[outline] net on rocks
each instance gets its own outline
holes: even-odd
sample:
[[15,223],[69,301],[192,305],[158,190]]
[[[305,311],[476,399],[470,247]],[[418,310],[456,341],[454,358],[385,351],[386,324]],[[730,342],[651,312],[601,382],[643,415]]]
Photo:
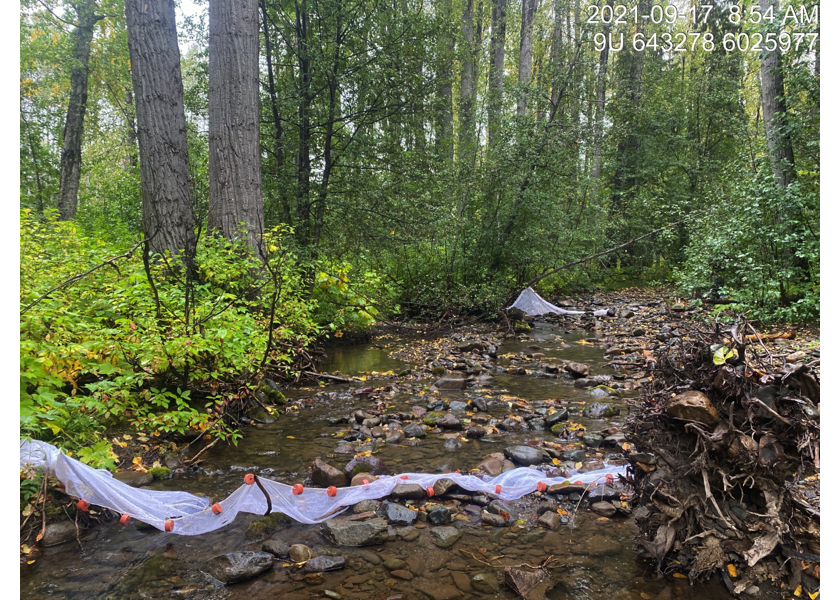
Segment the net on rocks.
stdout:
[[553,313],[563,315],[567,315],[584,314],[583,311],[578,311],[563,309],[548,302],[539,296],[531,287],[526,287],[520,294],[517,299],[507,310],[513,309],[517,309],[531,316],[538,316]]
[[607,481],[626,470],[624,466],[611,466],[600,470],[576,474],[569,478],[552,478],[536,468],[522,467],[508,471],[492,479],[457,473],[433,474],[411,473],[385,477],[360,486],[336,488],[306,488],[284,484],[260,477],[257,485],[244,484],[225,499],[213,505],[206,499],[184,492],[155,491],[133,488],[113,478],[110,472],[93,468],[67,456],[54,446],[37,440],[20,440],[20,466],[41,467],[64,485],[67,493],[93,505],[101,506],[151,525],[161,530],[186,535],[198,535],[224,527],[233,521],[240,512],[264,514],[269,510],[268,498],[271,502],[270,511],[283,513],[301,523],[316,524],[327,520],[359,502],[389,496],[397,484],[417,483],[424,489],[431,488],[439,479],[449,479],[466,491],[488,493],[504,500],[514,500],[545,486],[570,482],[589,484]]

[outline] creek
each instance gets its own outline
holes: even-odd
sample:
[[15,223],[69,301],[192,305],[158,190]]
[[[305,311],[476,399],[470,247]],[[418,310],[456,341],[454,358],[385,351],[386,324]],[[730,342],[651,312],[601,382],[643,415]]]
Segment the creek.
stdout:
[[[485,525],[459,505],[453,524],[462,536],[447,550],[434,546],[427,522],[412,527],[417,533],[402,531],[383,544],[361,548],[335,546],[322,537],[320,525],[284,524],[270,538],[292,544],[305,544],[317,554],[339,555],[347,559],[343,570],[309,575],[281,560],[266,573],[242,583],[220,588],[201,572],[201,565],[217,554],[242,550],[259,550],[265,538],[246,539],[246,529],[260,516],[240,515],[234,523],[220,530],[194,537],[167,534],[134,523],[124,527],[115,522],[96,528],[76,542],[46,548],[39,561],[21,567],[21,598],[223,598],[240,599],[281,598],[288,600],[334,597],[365,599],[517,598],[503,582],[503,566],[524,564],[539,565],[552,556],[551,586],[544,594],[549,599],[644,599],[716,600],[730,597],[718,581],[690,586],[685,578],[657,577],[651,563],[638,557],[634,545],[635,528],[632,517],[600,518],[589,510],[587,500],[565,504],[564,524],[552,531],[537,525],[539,498],[532,495],[512,503],[523,523],[502,528]],[[465,402],[476,395],[487,398],[489,416],[499,421],[514,411],[515,396],[537,406],[561,398],[573,421],[594,432],[621,425],[628,411],[625,399],[638,393],[617,381],[621,395],[595,399],[563,374],[554,378],[494,371],[491,381],[463,391],[426,392],[435,379],[415,374],[398,378],[390,373],[419,367],[392,357],[395,351],[414,342],[397,338],[373,344],[330,349],[321,371],[366,377],[365,382],[287,389],[290,404],[274,423],[253,423],[237,447],[219,445],[204,455],[197,467],[177,470],[171,479],[153,482],[151,489],[182,490],[216,499],[224,498],[240,486],[245,473],[251,472],[289,484],[303,482],[316,456],[341,469],[354,456],[335,453],[349,425],[331,425],[327,418],[345,417],[373,405],[370,397],[351,393],[362,385],[376,388],[391,385],[396,389],[377,400],[386,409],[407,412],[413,406],[425,406],[430,398]],[[548,428],[505,432],[446,444],[443,435],[431,433],[419,442],[375,445],[375,455],[396,472],[468,472],[488,454],[535,439],[555,440]],[[545,361],[574,361],[590,365],[592,375],[617,375],[606,363],[601,347],[577,343],[593,333],[567,330],[556,324],[538,323],[528,336],[505,340],[498,350],[497,368],[511,365],[511,354],[541,352]],[[582,406],[595,400],[621,408],[620,415],[606,420],[591,420],[582,415]],[[601,460],[621,459],[620,449],[600,448]]]

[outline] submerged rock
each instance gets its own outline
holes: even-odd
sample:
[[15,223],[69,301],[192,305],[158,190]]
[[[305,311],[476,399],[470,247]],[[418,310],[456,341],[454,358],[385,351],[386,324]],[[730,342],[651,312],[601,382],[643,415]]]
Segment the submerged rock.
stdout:
[[441,527],[432,527],[431,532],[435,545],[441,548],[448,548],[456,543],[462,533],[454,527],[448,526]]
[[225,554],[217,556],[211,559],[204,565],[203,570],[217,580],[227,584],[243,581],[253,578],[272,567],[273,563],[273,558],[271,554],[264,552],[255,552],[245,551]]
[[314,558],[309,559],[304,566],[304,570],[310,573],[316,573],[339,570],[345,567],[346,561],[344,557],[340,556],[319,556]]
[[364,546],[384,543],[388,538],[388,524],[383,518],[375,518],[364,521],[349,521],[341,519],[332,519],[323,523],[322,531],[325,536],[338,545],[351,546]]
[[402,525],[411,525],[417,518],[417,512],[396,503],[390,502],[385,502],[379,507],[378,514],[387,520],[389,524]]
[[262,551],[267,552],[278,558],[287,557],[289,554],[290,547],[287,543],[281,540],[269,540],[262,544]]
[[314,552],[307,546],[302,544],[295,544],[288,548],[288,555],[292,562],[299,563],[305,562],[314,556]]
[[584,416],[593,419],[603,419],[612,417],[620,414],[620,408],[611,405],[600,403],[592,403],[587,404],[583,412]]

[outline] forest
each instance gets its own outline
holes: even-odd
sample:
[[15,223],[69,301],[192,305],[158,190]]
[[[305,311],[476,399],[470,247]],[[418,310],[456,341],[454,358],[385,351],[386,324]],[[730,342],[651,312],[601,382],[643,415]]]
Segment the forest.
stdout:
[[[458,326],[520,327],[504,310],[529,285],[547,299],[666,290],[679,308],[703,310],[708,319],[738,314],[769,330],[802,323],[820,327],[820,30],[817,0],[179,0],[20,0],[20,437],[48,441],[96,468],[126,468],[137,440],[181,443],[198,435],[204,447],[235,445],[246,435],[242,417],[254,408],[286,403],[287,385],[308,380],[329,384],[353,379],[318,372],[322,349],[369,340],[376,329]],[[38,497],[38,479],[21,477],[21,506]]]

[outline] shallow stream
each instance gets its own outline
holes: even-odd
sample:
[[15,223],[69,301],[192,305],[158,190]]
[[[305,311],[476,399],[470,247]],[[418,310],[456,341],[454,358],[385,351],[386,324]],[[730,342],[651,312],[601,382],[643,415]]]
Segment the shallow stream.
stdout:
[[[132,525],[125,527],[115,523],[94,530],[75,543],[48,548],[34,564],[21,566],[21,598],[102,598],[281,598],[288,600],[332,597],[370,599],[516,598],[503,582],[504,566],[522,564],[539,565],[551,557],[552,587],[545,593],[549,599],[729,599],[722,584],[689,585],[685,579],[657,578],[650,563],[636,557],[633,518],[600,518],[588,511],[586,500],[568,515],[570,523],[552,532],[535,524],[537,499],[526,498],[514,503],[526,525],[511,527],[490,527],[461,512],[453,523],[463,534],[455,545],[443,551],[434,545],[425,522],[415,526],[416,534],[395,536],[385,544],[363,548],[336,547],[320,535],[320,526],[285,525],[273,534],[273,539],[305,544],[319,554],[339,554],[348,560],[344,570],[308,575],[282,561],[266,574],[238,584],[220,588],[201,572],[201,564],[217,554],[241,550],[259,550],[263,540],[246,541],[245,530],[259,516],[241,515],[228,527],[198,537],[182,537]],[[366,376],[365,383],[290,389],[286,396],[313,399],[271,423],[251,426],[238,446],[215,447],[196,468],[175,473],[170,480],[154,482],[152,489],[182,490],[216,499],[224,498],[240,486],[244,474],[251,471],[289,484],[305,481],[309,466],[317,456],[341,469],[353,456],[334,454],[348,426],[328,424],[327,417],[346,416],[372,405],[371,399],[349,393],[361,386],[397,385],[397,391],[383,400],[388,409],[407,412],[414,405],[424,406],[431,396],[417,396],[418,385],[400,386],[401,378],[384,380],[376,374],[418,367],[391,357],[392,352],[410,341],[396,340],[332,350],[321,371]],[[442,434],[429,435],[418,444],[384,444],[374,454],[397,473],[411,471],[442,472],[473,469],[487,454],[536,438],[555,439],[548,430],[530,430],[461,441],[457,448],[445,448]],[[621,406],[621,416],[595,422],[582,416],[580,409],[593,398],[565,377],[552,378],[496,373],[484,387],[439,393],[449,402],[479,394],[499,400],[501,393],[534,402],[560,398],[566,402],[574,420],[594,432],[626,420],[627,408],[621,396],[597,399]],[[526,339],[507,340],[499,349],[497,365],[509,364],[509,353],[539,351],[549,359],[569,360],[589,364],[593,375],[616,373],[606,366],[602,348],[578,343],[592,333],[581,331],[566,332],[556,325],[539,324]],[[513,409],[504,402],[490,401],[488,414],[501,419]],[[394,576],[384,562],[404,560],[406,578]],[[487,586],[471,584],[471,577],[485,573],[491,581]],[[603,460],[620,457],[605,449]],[[423,386],[431,385],[435,379],[424,379]]]

